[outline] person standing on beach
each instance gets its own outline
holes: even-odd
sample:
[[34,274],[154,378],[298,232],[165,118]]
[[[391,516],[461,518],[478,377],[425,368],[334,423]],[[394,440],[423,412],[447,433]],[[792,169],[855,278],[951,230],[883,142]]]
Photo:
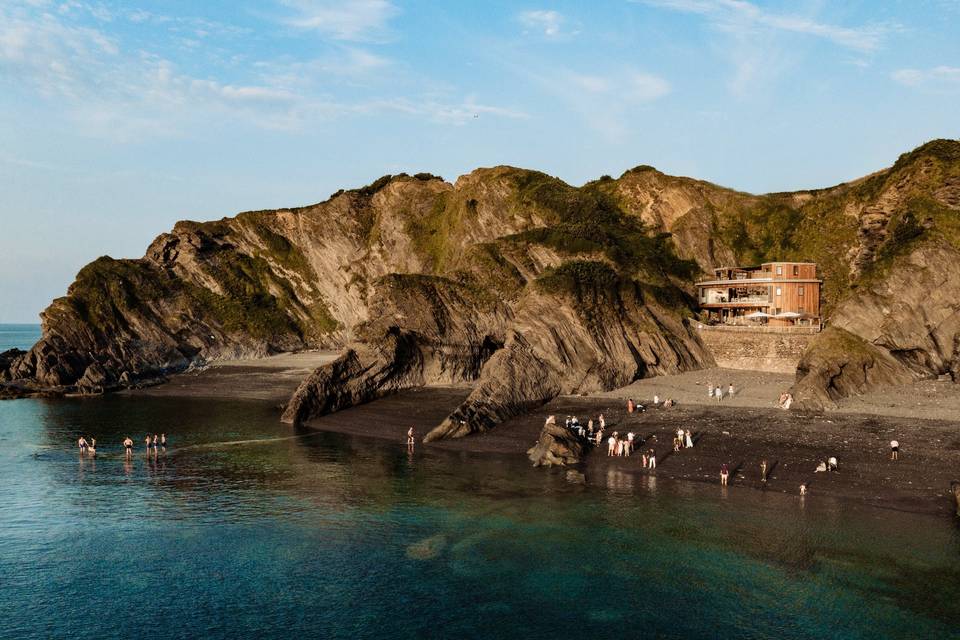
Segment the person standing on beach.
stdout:
[[631,455],[634,444],[635,436],[635,432],[628,432],[627,436],[626,453],[627,457]]
[[688,428],[685,432],[685,448],[691,448],[695,445],[692,440],[692,436],[691,432]]
[[132,456],[134,443],[132,439],[128,435],[123,441],[123,445],[125,449],[125,456],[128,457]]
[[707,389],[708,387],[708,399],[712,399],[714,395],[714,385],[711,383],[709,383]]
[[599,427],[601,431],[605,429],[606,424],[605,423],[605,418],[603,414],[601,413],[598,418]]
[[608,439],[608,452],[607,456],[610,457],[614,456],[615,452],[616,444],[617,440],[615,436],[611,435]]
[[654,449],[651,448],[649,451],[648,466],[651,470],[656,468],[656,455]]
[[415,434],[414,429],[411,425],[407,432],[407,442],[408,446],[413,446],[415,443]]
[[768,464],[766,459],[762,460],[760,465],[761,477],[761,482],[766,484],[767,480]]
[[727,395],[731,397],[735,394],[735,389],[733,383],[730,383],[728,387]]
[[723,392],[722,388],[723,387],[717,386],[714,391],[715,396],[718,402],[722,401],[723,397]]
[[895,461],[899,459],[899,442],[895,439],[890,441],[891,456],[891,460]]
[[648,466],[649,456],[647,452],[643,452],[641,458],[641,464],[642,468],[646,469]]
[[723,463],[721,466],[720,475],[721,486],[728,486],[729,469],[727,463]]

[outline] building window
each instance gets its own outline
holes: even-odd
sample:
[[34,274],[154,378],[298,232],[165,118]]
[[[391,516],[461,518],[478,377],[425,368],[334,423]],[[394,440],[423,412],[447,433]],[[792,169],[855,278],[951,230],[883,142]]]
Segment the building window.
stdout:
[[780,296],[782,295],[782,291],[780,287],[777,287],[776,290],[776,296]]
[[776,275],[782,275],[782,266],[777,266],[776,269]]
[[799,276],[799,267],[798,265],[794,265],[793,268],[793,275],[795,276]]
[[802,285],[798,287],[798,294],[799,296],[803,296],[804,294],[804,285],[803,287]]

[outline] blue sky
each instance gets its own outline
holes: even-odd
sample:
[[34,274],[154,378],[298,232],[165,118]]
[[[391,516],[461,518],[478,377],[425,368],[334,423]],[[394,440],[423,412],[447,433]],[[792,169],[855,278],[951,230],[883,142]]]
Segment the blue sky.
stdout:
[[405,2],[401,0],[160,1],[0,0],[0,322],[31,322],[53,297],[62,295],[80,267],[97,256],[140,257],[150,240],[180,219],[214,219],[240,211],[314,203],[340,188],[363,185],[386,173],[429,171],[451,179],[478,166],[509,164],[539,169],[576,184],[642,164],[756,193],[831,185],[890,165],[898,155],[933,137],[960,137],[960,0],[885,2],[748,2],[740,0],[654,0],[578,2]]

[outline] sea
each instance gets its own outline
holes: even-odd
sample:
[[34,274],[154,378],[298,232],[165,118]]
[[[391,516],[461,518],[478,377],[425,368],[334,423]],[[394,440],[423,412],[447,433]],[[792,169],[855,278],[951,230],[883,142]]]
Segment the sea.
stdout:
[[0,324],[0,353],[7,350],[15,348],[23,350],[29,350],[39,339],[41,335],[41,326],[38,324]]
[[[23,399],[0,402],[0,638],[782,638],[960,638],[960,531],[952,518],[904,513],[822,498],[611,473],[601,485],[586,485],[574,470],[535,470],[517,456],[458,452],[297,428],[282,424],[272,403],[115,395],[93,398]],[[167,450],[148,453],[142,439],[154,432],[167,434]],[[79,455],[75,443],[79,436],[97,439],[97,457]],[[128,459],[120,443],[128,434],[137,445]]]

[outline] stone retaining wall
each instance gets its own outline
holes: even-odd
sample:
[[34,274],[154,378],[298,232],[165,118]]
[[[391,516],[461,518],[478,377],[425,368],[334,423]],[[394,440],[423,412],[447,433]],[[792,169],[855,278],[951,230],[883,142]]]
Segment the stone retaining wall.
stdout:
[[763,371],[782,373],[794,373],[802,353],[816,336],[815,334],[781,333],[766,331],[751,331],[745,328],[739,328],[735,331],[705,326],[700,326],[697,331],[703,343],[711,352],[718,366],[724,368]]

